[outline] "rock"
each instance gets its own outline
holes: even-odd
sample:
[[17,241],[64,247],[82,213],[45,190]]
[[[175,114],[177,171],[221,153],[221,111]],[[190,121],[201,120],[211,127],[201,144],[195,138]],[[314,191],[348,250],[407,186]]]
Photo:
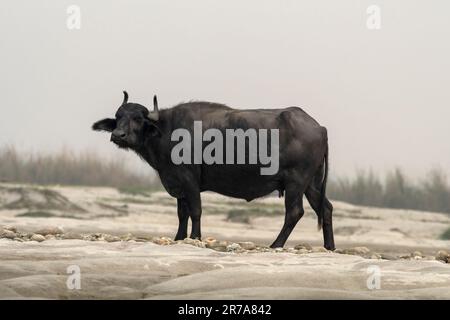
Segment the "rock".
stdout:
[[369,249],[366,247],[356,247],[352,248],[342,249],[340,251],[336,250],[337,253],[340,253],[352,255],[357,255],[362,256],[367,255],[370,253],[370,249]]
[[228,242],[224,241],[220,241],[214,240],[216,241],[206,242],[205,244],[206,248],[208,248],[212,249],[216,251],[224,252],[227,251]]
[[183,243],[192,245],[198,247],[204,248],[206,244],[201,241],[197,239],[185,238],[183,241]]
[[238,243],[242,249],[247,250],[252,250],[256,249],[256,245],[252,242],[240,242]]
[[73,239],[82,240],[83,238],[84,237],[80,234],[71,232],[66,233],[62,234],[62,239],[67,239],[65,240]]
[[381,259],[388,260],[397,260],[398,258],[396,256],[388,254],[382,253],[380,255]]
[[319,247],[312,247],[312,250],[311,251],[315,253],[320,253],[318,252],[323,253],[328,252],[328,250],[326,248],[318,246]]
[[57,227],[48,227],[41,229],[35,232],[35,234],[39,234],[44,236],[51,235],[63,234],[64,233],[62,229],[63,228]]
[[284,249],[279,247],[280,248],[276,248],[273,250],[277,253],[280,253],[284,251]]
[[196,240],[196,243],[195,241],[194,246],[201,248],[206,248],[206,247],[205,243],[200,240]]
[[165,242],[160,238],[156,238],[158,239],[153,239],[152,242],[156,244],[161,245],[165,244]]
[[33,241],[41,242],[45,240],[45,237],[43,235],[39,234],[33,234],[33,236],[31,238],[32,242]]
[[17,233],[17,228],[13,226],[4,226],[3,229],[6,230],[11,231],[15,233]]
[[120,238],[117,236],[115,236],[107,234],[104,236],[104,240],[107,242],[115,242],[120,241]]
[[421,257],[424,255],[419,251],[415,251],[410,255],[414,257],[417,256]]
[[299,249],[297,250],[297,254],[305,254],[309,253],[309,250],[302,248],[303,249]]
[[240,245],[237,243],[232,243],[226,247],[227,251],[232,252],[237,251],[241,249],[242,249]]
[[13,239],[17,237],[17,234],[15,232],[5,229],[3,230],[2,230],[0,234],[0,238],[2,238]]
[[[171,238],[167,237],[154,237],[150,240],[154,243],[160,245],[170,245],[175,243]],[[195,243],[193,242],[189,244],[195,245]],[[192,238],[191,240],[193,240]]]
[[182,241],[186,244],[191,244],[192,246],[195,242],[195,239],[187,238],[186,238]]
[[120,237],[121,239],[121,240],[125,241],[129,241],[134,239],[134,236],[130,233],[127,234]]
[[442,261],[446,263],[450,263],[450,255],[447,251],[443,250],[439,250],[436,256],[436,260],[438,260]]
[[152,237],[150,241],[154,243],[157,243],[160,239],[160,237]]
[[84,240],[93,241],[97,241],[97,237],[94,235],[86,235],[84,238]]
[[17,233],[17,237],[21,238],[25,240],[29,239],[30,238],[32,234],[24,233]]
[[294,247],[294,248],[298,250],[301,249],[312,250],[312,246],[306,243],[301,243],[303,244],[299,244]]
[[49,234],[45,236],[45,239],[48,240],[56,239],[56,237],[54,235],[50,234]]
[[372,259],[381,259],[381,255],[377,253],[373,253],[370,257]]
[[424,255],[422,259],[425,260],[430,260],[428,261],[436,260],[435,257],[435,256],[430,255],[426,255],[425,257]]

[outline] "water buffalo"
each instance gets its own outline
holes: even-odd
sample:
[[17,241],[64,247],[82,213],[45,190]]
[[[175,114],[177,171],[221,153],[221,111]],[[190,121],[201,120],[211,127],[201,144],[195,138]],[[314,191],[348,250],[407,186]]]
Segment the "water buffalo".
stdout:
[[[281,231],[271,247],[282,247],[295,226],[304,213],[303,204],[304,194],[318,216],[319,228],[323,228],[324,247],[330,250],[335,250],[332,225],[332,205],[325,195],[328,170],[328,147],[327,130],[300,108],[292,107],[281,109],[260,109],[250,110],[234,109],[225,105],[206,102],[195,102],[183,103],[170,108],[159,110],[156,97],[154,97],[154,108],[152,112],[142,105],[128,102],[128,95],[124,90],[124,99],[113,118],[103,119],[93,124],[92,129],[111,132],[111,141],[119,147],[133,150],[158,172],[162,183],[167,192],[177,199],[179,225],[175,240],[187,238],[187,229],[189,216],[192,222],[191,238],[201,238],[201,191],[209,191],[249,201],[269,194],[276,191],[285,196],[285,220]],[[171,151],[176,144],[171,134],[177,129],[185,129],[194,134],[194,121],[201,121],[204,130],[212,128],[224,133],[228,129],[278,129],[279,139],[277,146],[279,150],[278,169],[276,173],[263,175],[260,170],[263,166],[260,162],[256,163],[222,164],[218,163],[208,164],[201,162],[174,164]],[[249,148],[246,152],[245,159],[250,157]],[[203,140],[202,147],[206,146]]]

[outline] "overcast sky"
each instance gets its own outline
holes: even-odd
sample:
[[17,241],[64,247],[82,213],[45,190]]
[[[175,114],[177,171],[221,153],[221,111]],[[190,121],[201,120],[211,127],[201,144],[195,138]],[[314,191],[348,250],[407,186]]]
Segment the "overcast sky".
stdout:
[[[412,176],[421,175],[433,166],[440,166],[450,173],[450,34],[450,1],[400,0],[379,1],[221,0],[154,0],[130,1],[106,0],[86,1],[2,0],[0,15],[0,90],[1,94],[0,145],[11,144],[23,149],[54,151],[64,146],[78,150],[98,150],[112,157],[122,153],[111,144],[107,135],[92,132],[89,127],[94,121],[114,114],[122,99],[122,89],[128,90],[132,102],[150,105],[153,94],[157,93],[161,107],[169,107],[179,102],[197,99],[224,103],[237,108],[276,108],[296,105],[302,107],[329,130],[332,170],[335,175],[351,174],[357,168],[371,168],[380,173],[399,165]],[[66,25],[68,5],[77,4],[81,10],[81,30],[69,30]],[[369,30],[366,25],[368,5],[377,4],[381,10],[381,30]],[[135,163],[138,157],[128,156]]]

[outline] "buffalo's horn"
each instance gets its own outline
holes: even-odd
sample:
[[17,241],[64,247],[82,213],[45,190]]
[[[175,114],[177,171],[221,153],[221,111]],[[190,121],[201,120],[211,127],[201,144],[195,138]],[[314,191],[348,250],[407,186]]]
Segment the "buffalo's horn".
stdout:
[[154,110],[153,112],[149,112],[147,117],[151,120],[158,121],[159,119],[159,113],[157,97],[158,96],[154,95],[153,102],[154,106]]
[[124,97],[122,104],[126,104],[128,100],[128,93],[125,91],[123,91]]

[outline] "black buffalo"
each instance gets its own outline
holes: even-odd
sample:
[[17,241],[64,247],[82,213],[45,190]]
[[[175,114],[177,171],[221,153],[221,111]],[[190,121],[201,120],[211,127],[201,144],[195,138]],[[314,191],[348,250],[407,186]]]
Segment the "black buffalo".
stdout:
[[[228,196],[250,201],[276,191],[285,196],[285,219],[281,232],[270,247],[282,247],[295,226],[304,213],[303,202],[304,194],[318,216],[319,228],[323,227],[324,247],[330,250],[335,250],[332,225],[332,206],[325,194],[328,169],[328,147],[327,130],[300,108],[240,110],[220,104],[205,102],[195,102],[183,103],[168,109],[159,110],[155,95],[154,100],[154,111],[150,112],[142,105],[128,102],[128,94],[124,91],[124,99],[117,111],[114,119],[103,119],[93,125],[93,130],[101,130],[111,132],[111,141],[121,148],[133,150],[158,172],[163,185],[169,194],[177,199],[179,225],[175,240],[187,238],[187,229],[189,216],[192,222],[191,238],[201,238],[200,222],[202,209],[200,195],[202,191],[212,191]],[[239,164],[233,165],[211,164],[174,164],[171,159],[171,151],[176,142],[171,141],[171,133],[179,127],[193,131],[193,121],[203,121],[203,129],[216,128],[223,132],[227,129],[279,129],[279,171],[272,175],[260,175],[261,164]]]

